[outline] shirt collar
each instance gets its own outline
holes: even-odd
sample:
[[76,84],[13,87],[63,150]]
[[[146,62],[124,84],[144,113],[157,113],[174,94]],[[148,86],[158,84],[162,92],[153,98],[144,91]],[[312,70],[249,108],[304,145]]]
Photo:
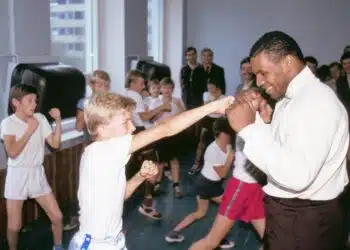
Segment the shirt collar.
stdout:
[[302,89],[304,85],[308,83],[308,81],[316,77],[306,65],[303,70],[293,78],[291,82],[289,83],[285,96],[286,98],[290,99],[294,97],[300,89]]

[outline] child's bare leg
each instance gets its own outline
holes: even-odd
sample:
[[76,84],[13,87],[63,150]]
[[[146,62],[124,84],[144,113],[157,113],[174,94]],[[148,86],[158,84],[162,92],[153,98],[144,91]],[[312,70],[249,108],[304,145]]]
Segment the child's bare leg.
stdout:
[[175,192],[175,196],[178,198],[179,198],[183,196],[183,192],[182,194],[179,184],[180,178],[180,165],[178,159],[174,159],[170,161],[171,175],[172,173],[173,188]]
[[[261,218],[263,219],[252,220],[251,222],[254,227],[256,231],[260,237],[261,241],[263,239],[265,231],[266,222],[265,218]],[[260,250],[264,249],[263,248],[261,245]]]
[[37,197],[36,200],[38,203],[43,209],[49,218],[52,224],[52,229],[53,233],[54,243],[57,246],[62,244],[62,213],[56,200],[52,192],[51,193],[41,196]]
[[203,128],[200,133],[198,145],[196,151],[195,161],[193,166],[189,172],[189,174],[194,174],[199,171],[200,167],[200,165],[201,159],[204,153],[205,147],[205,143],[204,141],[205,137],[206,129]]
[[24,201],[22,200],[6,200],[6,205],[8,222],[7,229],[7,238],[8,242],[9,250],[17,250],[18,236],[18,234],[22,226],[22,210]]
[[223,195],[220,195],[220,196],[212,198],[211,200],[216,203],[219,204],[222,202]]
[[164,170],[164,165],[163,163],[159,163],[158,166],[159,172],[158,174],[156,183],[160,183],[162,181]]
[[206,237],[194,243],[189,249],[192,250],[212,250],[216,248],[225,237],[227,234],[231,229],[234,223],[234,221],[229,219],[226,217],[219,214],[218,214],[210,231]]
[[197,220],[199,220],[203,218],[205,216],[209,206],[209,200],[205,200],[201,199],[197,196],[197,206],[198,206],[196,211],[186,216],[172,231],[179,232],[190,225]]

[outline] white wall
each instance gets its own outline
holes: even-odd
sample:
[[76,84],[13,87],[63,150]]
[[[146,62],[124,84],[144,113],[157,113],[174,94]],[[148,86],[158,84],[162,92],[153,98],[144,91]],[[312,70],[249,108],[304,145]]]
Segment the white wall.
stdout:
[[199,50],[206,46],[214,49],[214,61],[225,68],[228,93],[232,93],[240,81],[239,74],[239,61],[247,55],[252,44],[265,32],[275,30],[282,30],[295,38],[301,47],[305,55],[315,55],[321,64],[327,63],[339,59],[345,44],[350,44],[350,14],[350,1],[346,0],[329,1],[309,0],[266,0],[262,1],[256,0],[222,0],[218,1],[208,0],[187,0],[186,13],[186,46],[195,46]]
[[128,55],[147,56],[147,0],[104,0],[99,2],[99,68],[107,71],[111,77],[111,87],[112,91],[120,92],[124,91],[124,84],[127,66],[125,64]]
[[181,91],[179,79],[180,79],[180,71],[183,64],[184,42],[184,4],[185,0],[164,0],[164,39],[163,50],[164,48],[163,62],[171,67],[172,78],[175,83],[174,96],[181,97]]

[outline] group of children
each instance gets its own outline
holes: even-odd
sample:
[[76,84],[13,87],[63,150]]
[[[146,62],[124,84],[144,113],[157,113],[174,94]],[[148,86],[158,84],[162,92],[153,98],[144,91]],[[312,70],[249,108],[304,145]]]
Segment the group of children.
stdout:
[[[162,215],[155,210],[152,194],[158,188],[163,175],[164,166],[169,165],[171,170],[174,194],[178,198],[183,196],[180,186],[180,166],[178,160],[182,153],[180,144],[184,139],[180,132],[200,121],[202,131],[199,142],[193,174],[200,172],[194,185],[197,197],[197,210],[189,215],[165,236],[166,241],[172,243],[181,242],[185,239],[179,232],[195,221],[204,217],[211,201],[220,204],[219,212],[212,228],[207,236],[193,245],[190,249],[213,249],[220,245],[223,249],[233,247],[234,243],[224,239],[236,220],[251,222],[262,239],[265,224],[263,202],[263,193],[256,177],[256,169],[242,154],[244,142],[238,137],[234,140],[233,132],[225,116],[225,111],[234,101],[234,97],[224,96],[220,88],[214,81],[208,83],[208,92],[203,95],[204,105],[187,111],[181,100],[173,97],[174,83],[170,78],[163,78],[160,82],[151,78],[147,85],[150,95],[144,99],[142,95],[145,88],[145,77],[141,72],[131,71],[126,75],[125,91],[122,95],[109,92],[110,78],[106,72],[98,70],[93,73],[91,81],[93,96],[79,100],[76,125],[78,130],[82,130],[90,142],[85,148],[81,158],[78,194],[80,228],[70,242],[69,250],[82,249],[126,249],[122,220],[123,204],[140,185],[145,182],[145,197],[139,208],[140,213],[154,219],[161,219]],[[59,148],[61,135],[61,121],[59,109],[54,108],[49,112],[56,124],[54,132],[45,117],[36,111],[36,104],[39,98],[37,90],[31,86],[23,84],[12,87],[10,98],[10,102],[13,113],[1,122],[1,135],[8,157],[8,167],[5,187],[8,221],[7,237],[10,250],[17,249],[18,232],[21,228],[21,213],[24,200],[34,197],[50,218],[54,236],[55,250],[62,250],[62,214],[45,176],[43,166],[45,142],[54,148]],[[146,151],[152,152],[150,159],[143,162],[137,173],[127,180],[126,175],[126,168],[133,157]],[[234,161],[233,175],[228,182],[224,192],[223,185],[225,178],[230,171]],[[203,157],[203,168],[199,166]]]

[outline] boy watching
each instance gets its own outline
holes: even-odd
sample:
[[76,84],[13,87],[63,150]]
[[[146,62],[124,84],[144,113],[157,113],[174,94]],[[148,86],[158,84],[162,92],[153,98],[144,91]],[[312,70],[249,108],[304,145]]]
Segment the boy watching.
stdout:
[[24,201],[29,198],[34,198],[47,214],[52,224],[52,228],[54,241],[54,250],[62,250],[62,214],[46,178],[43,166],[45,146],[45,142],[53,148],[59,148],[61,139],[61,120],[60,111],[56,108],[51,109],[49,113],[51,117],[55,120],[56,126],[53,132],[45,116],[39,113],[35,113],[39,96],[36,87],[23,84],[19,84],[12,87],[10,94],[10,115],[1,122],[1,139],[3,140],[6,152],[8,156],[8,164],[5,186],[5,193],[8,221],[7,235],[9,250],[17,250],[18,234],[22,226],[22,209]]

